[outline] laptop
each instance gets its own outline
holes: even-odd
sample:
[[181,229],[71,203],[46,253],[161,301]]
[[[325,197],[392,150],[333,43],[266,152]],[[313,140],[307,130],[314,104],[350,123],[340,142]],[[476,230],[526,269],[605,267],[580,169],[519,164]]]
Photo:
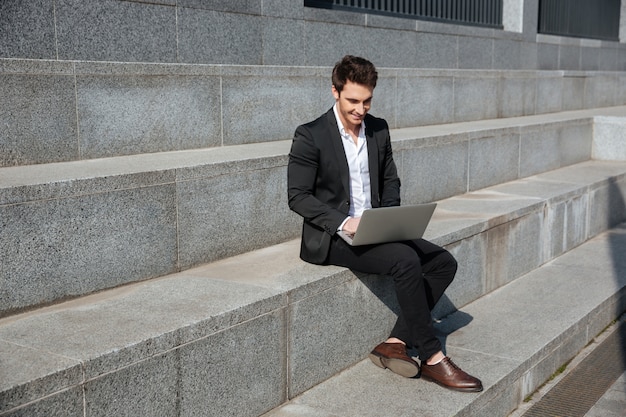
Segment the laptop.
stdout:
[[411,240],[421,238],[425,231],[435,209],[437,203],[428,203],[426,204],[386,207],[365,210],[362,215],[357,231],[353,236],[351,236],[341,231],[338,232],[339,236],[352,246],[364,245],[398,241]]

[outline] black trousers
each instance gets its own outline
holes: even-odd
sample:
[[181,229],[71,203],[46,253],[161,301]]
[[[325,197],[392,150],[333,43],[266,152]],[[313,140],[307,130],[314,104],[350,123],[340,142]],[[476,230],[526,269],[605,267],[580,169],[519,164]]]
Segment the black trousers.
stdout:
[[391,276],[393,280],[400,310],[397,321],[390,335],[403,341],[408,345],[417,349],[420,359],[425,361],[443,348],[436,337],[432,322],[431,311],[434,307],[454,278],[457,268],[457,262],[451,254],[441,247],[423,239],[416,240],[354,247],[349,245],[335,235],[332,240],[327,263],[348,268],[356,271]]

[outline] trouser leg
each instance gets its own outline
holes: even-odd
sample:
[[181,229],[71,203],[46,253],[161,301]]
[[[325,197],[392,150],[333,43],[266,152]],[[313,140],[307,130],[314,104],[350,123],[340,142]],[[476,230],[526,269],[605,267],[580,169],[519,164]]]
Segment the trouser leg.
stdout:
[[[429,320],[431,320],[430,313],[454,278],[457,268],[457,263],[453,256],[446,250],[423,239],[412,242],[407,242],[417,253],[421,261],[423,277],[424,277],[424,287],[429,313]],[[412,335],[415,330],[411,329],[412,325],[406,320],[402,308],[398,319],[391,333],[391,337],[395,337],[401,340],[413,340]],[[431,341],[425,341],[424,349],[415,345],[420,353],[420,358],[425,360],[440,349],[439,344],[436,344]]]
[[452,256],[442,248],[424,240],[390,243],[357,247],[351,247],[341,240],[335,238],[332,243],[328,259],[329,264],[344,266],[357,271],[392,276],[400,310],[400,316],[391,335],[416,348],[422,358],[426,358],[441,350],[441,344],[435,336],[430,312],[453,278],[456,265]]

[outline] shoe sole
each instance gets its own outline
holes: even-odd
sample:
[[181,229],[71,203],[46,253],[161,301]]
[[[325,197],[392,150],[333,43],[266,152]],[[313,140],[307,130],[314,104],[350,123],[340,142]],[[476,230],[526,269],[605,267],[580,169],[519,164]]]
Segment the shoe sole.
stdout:
[[369,356],[370,360],[377,366],[384,369],[389,369],[393,372],[404,377],[411,378],[415,377],[419,373],[419,369],[416,364],[412,364],[406,361],[398,359],[388,358],[382,357],[374,353],[370,353]]
[[484,391],[482,386],[478,387],[468,387],[470,388],[456,387],[450,386],[443,383],[436,379],[422,373],[421,378],[435,383],[441,386],[442,387],[456,391],[463,392],[480,392]]

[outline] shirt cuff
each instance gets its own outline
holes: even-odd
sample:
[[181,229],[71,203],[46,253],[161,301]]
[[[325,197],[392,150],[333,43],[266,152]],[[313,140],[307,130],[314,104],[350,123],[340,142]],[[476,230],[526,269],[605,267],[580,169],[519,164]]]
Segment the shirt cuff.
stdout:
[[339,226],[337,230],[338,231],[342,231],[345,224],[350,218],[349,215]]

